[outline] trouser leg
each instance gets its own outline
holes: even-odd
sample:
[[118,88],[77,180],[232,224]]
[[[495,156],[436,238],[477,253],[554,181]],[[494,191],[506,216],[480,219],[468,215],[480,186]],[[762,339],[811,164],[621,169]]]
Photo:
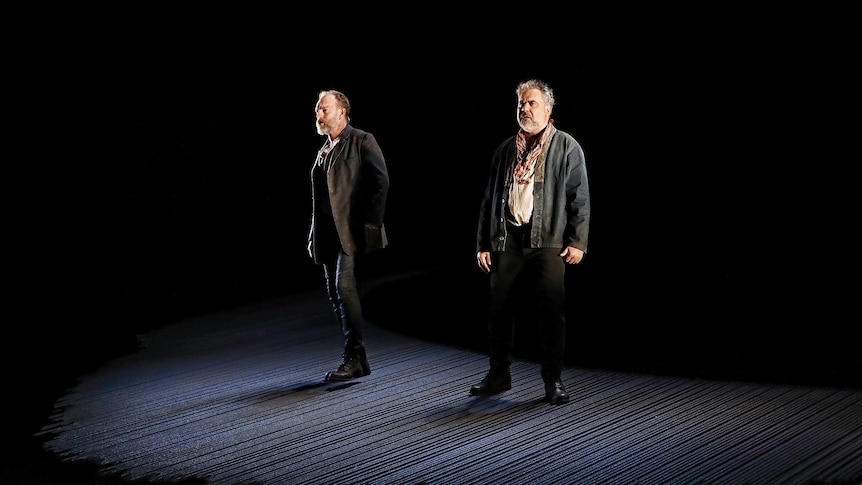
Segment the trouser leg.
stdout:
[[344,348],[342,364],[337,369],[327,373],[324,379],[328,381],[344,381],[369,375],[371,371],[367,358],[362,331],[362,310],[355,271],[355,257],[347,255],[340,251],[335,259],[324,264],[327,294],[339,323],[344,340]]
[[333,261],[324,264],[327,294],[339,323],[344,339],[344,348],[346,353],[361,352],[364,348],[364,343],[362,331],[362,310],[355,271],[355,256],[348,256],[340,250],[337,256]]
[[508,370],[513,358],[512,354],[514,342],[514,322],[511,303],[509,297],[516,279],[523,265],[523,258],[518,250],[513,249],[504,252],[492,253],[492,271],[490,275],[489,310],[488,318],[489,360],[492,368]]
[[551,382],[559,380],[564,366],[566,336],[566,302],[565,279],[565,263],[559,255],[559,250],[555,248],[530,249],[529,261],[531,271],[535,272],[533,301],[535,302],[534,311],[540,326],[541,364],[542,377],[545,382]]

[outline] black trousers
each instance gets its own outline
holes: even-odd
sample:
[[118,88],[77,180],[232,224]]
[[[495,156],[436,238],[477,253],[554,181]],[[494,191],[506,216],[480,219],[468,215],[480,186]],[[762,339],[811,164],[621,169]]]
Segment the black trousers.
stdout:
[[333,258],[325,258],[323,265],[327,295],[339,322],[344,339],[344,348],[346,353],[353,353],[364,348],[364,343],[362,333],[362,310],[355,271],[356,256],[349,256],[340,250]]
[[362,331],[363,323],[362,308],[358,286],[357,269],[357,258],[362,256],[350,256],[344,253],[335,231],[334,223],[321,224],[317,232],[317,251],[324,272],[325,290],[341,328],[344,339],[344,349],[346,354],[354,354],[364,349],[364,341]]
[[[491,367],[508,368],[513,359],[515,321],[513,309],[516,303],[526,305],[529,322],[519,322],[519,330],[539,332],[541,350],[541,375],[546,382],[558,380],[564,367],[566,332],[566,309],[565,262],[559,255],[561,248],[529,248],[529,226],[517,227],[509,225],[505,251],[492,253],[492,269],[490,274],[489,317],[488,325]],[[524,291],[514,292],[514,287]]]

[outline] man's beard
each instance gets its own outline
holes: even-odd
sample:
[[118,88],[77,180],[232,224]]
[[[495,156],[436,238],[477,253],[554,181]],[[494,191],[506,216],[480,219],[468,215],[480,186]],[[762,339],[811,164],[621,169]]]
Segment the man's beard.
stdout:
[[528,132],[537,127],[537,123],[533,119],[529,117],[519,117],[519,125],[521,129]]

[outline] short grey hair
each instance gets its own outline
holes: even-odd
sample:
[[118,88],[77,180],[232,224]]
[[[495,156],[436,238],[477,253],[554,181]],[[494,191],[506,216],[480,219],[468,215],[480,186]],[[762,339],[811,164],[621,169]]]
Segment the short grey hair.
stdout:
[[349,120],[351,108],[350,103],[346,95],[340,91],[334,90],[321,90],[318,95],[318,100],[327,95],[331,95],[334,96],[337,105],[341,108],[345,108],[345,113]]

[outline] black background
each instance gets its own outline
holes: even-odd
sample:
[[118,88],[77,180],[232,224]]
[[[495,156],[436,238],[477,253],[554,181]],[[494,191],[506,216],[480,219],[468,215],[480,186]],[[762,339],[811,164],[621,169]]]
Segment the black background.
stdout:
[[[384,285],[366,298],[367,316],[376,324],[424,338],[484,350],[484,277],[474,265],[474,220],[493,148],[515,132],[516,83],[534,77],[547,81],[556,91],[555,124],[580,140],[586,155],[593,201],[590,246],[586,260],[572,272],[568,352],[570,365],[725,379],[862,388],[858,348],[860,249],[857,176],[858,81],[850,14],[826,10],[678,10],[615,8],[610,13],[553,4],[471,9],[463,5],[429,4],[389,6],[327,4],[266,9],[204,6],[9,10],[10,37],[4,58],[9,149],[5,160],[7,300],[5,361],[17,424],[29,441],[13,459],[23,475],[45,474],[51,462],[32,438],[66,388],[111,357],[138,350],[137,335],[190,316],[302,291],[322,291],[322,277],[304,254],[310,206],[308,171],[321,140],[311,123],[318,90],[342,89],[353,101],[352,124],[377,135],[392,176],[387,225],[392,246],[372,258],[368,278],[429,270],[407,282]],[[520,328],[519,354],[530,358],[534,335]],[[19,433],[7,436],[18,447]]]
[[585,12],[513,12],[500,21],[440,5],[404,10],[334,7],[309,16],[289,11],[111,11],[99,22],[84,12],[53,12],[50,25],[20,38],[12,55],[15,111],[12,139],[24,146],[9,159],[11,249],[13,300],[23,306],[9,324],[37,367],[76,369],[135,347],[135,335],[191,315],[321,287],[321,274],[304,255],[310,205],[308,169],[321,142],[312,125],[317,91],[332,88],[344,91],[353,102],[352,124],[375,134],[386,156],[392,182],[386,222],[392,244],[367,271],[370,278],[432,267],[440,279],[370,297],[368,311],[381,324],[445,341],[481,346],[484,279],[474,264],[474,221],[492,150],[515,131],[516,83],[536,76],[556,89],[555,124],[582,142],[593,196],[589,256],[572,274],[571,364],[857,386],[860,365],[852,338],[859,320],[859,238],[853,149],[848,151],[857,90],[846,54],[850,40],[839,13],[807,14],[789,12],[687,14],[683,23],[654,12],[597,17]]

